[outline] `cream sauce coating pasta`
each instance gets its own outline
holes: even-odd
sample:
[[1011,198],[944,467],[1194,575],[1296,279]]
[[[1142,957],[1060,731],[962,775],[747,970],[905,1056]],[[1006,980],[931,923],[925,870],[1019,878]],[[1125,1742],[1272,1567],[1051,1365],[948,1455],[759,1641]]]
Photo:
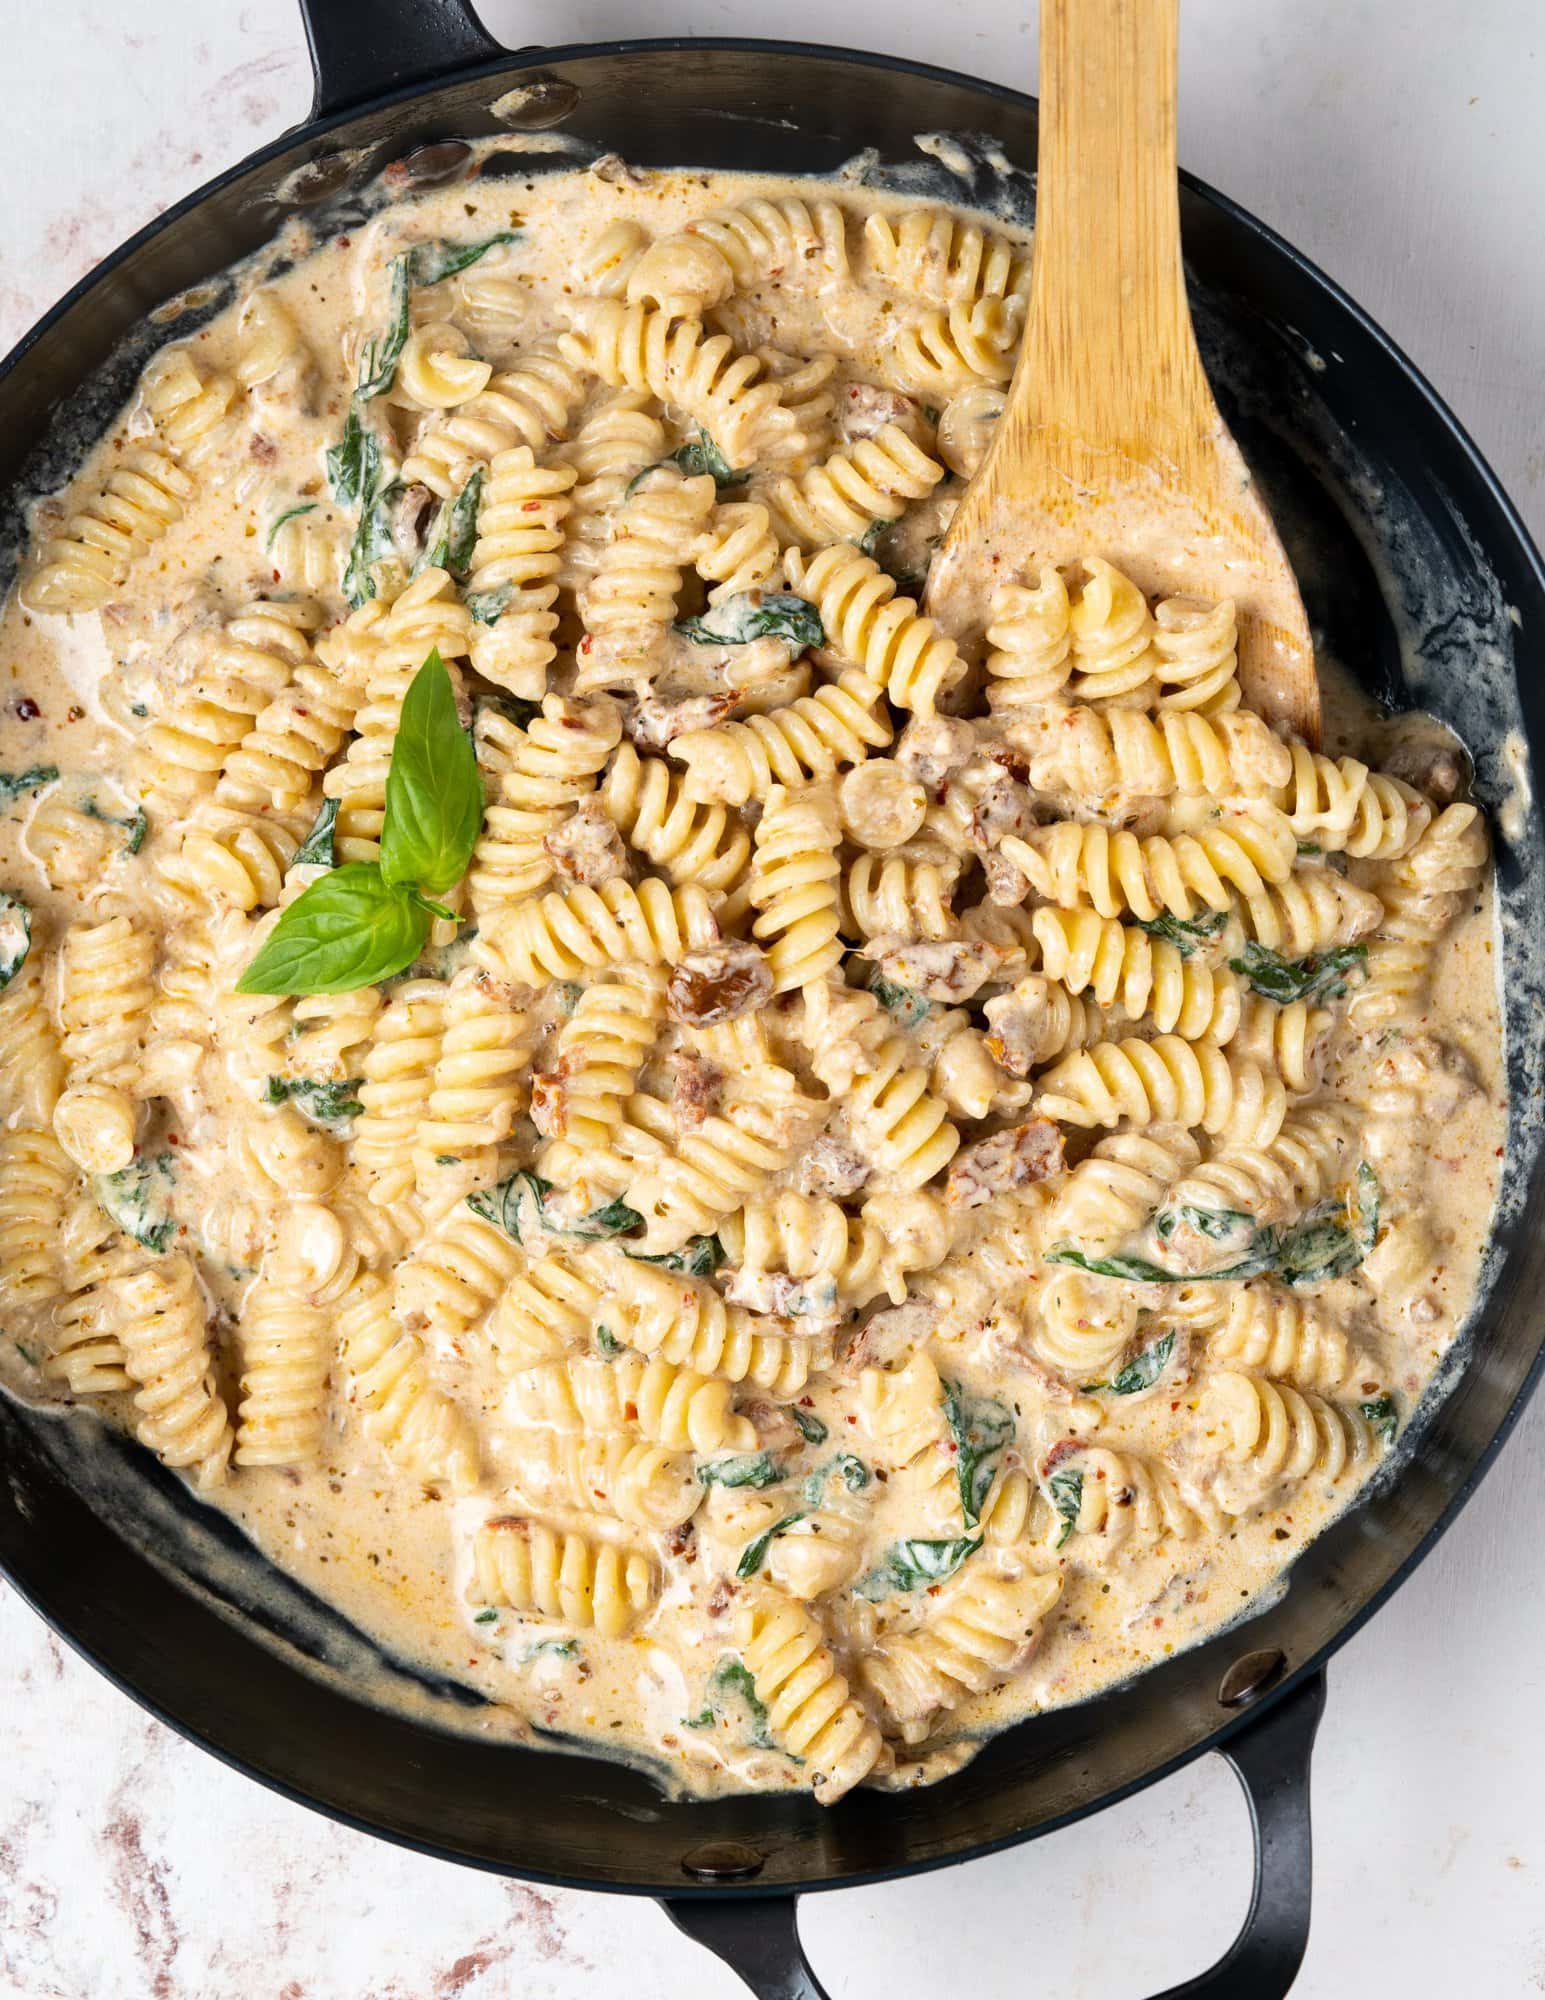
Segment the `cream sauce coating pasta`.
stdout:
[[[1383,1463],[1462,1327],[1489,1221],[1504,1127],[1487,834],[1438,726],[1388,724],[1326,663],[1326,748],[1283,743],[1241,704],[1227,596],[1147,603],[1102,549],[1073,571],[1009,577],[958,644],[918,607],[929,559],[1000,408],[1022,322],[1030,243],[985,219],[844,187],[691,173],[470,177],[296,253],[162,355],[66,492],[42,500],[1,628],[0,1381],[33,1401],[87,1401],[191,1479],[274,1559],[403,1656],[480,1689],[492,1731],[577,1737],[693,1791],[918,1784],[948,1774],[995,1728],[1118,1682],[1239,1617]],[[376,859],[405,694],[432,647],[447,664],[488,801],[470,867],[419,964],[363,990],[278,999],[235,990],[279,912],[332,865]]]

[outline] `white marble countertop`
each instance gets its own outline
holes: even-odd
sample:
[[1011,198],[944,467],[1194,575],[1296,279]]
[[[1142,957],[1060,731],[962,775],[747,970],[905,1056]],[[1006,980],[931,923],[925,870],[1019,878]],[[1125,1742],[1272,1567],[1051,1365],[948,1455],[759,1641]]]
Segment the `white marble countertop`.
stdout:
[[[328,1823],[226,1770],[146,1717],[70,1654],[0,1585],[0,2000],[654,2000],[727,2000],[742,1989],[647,1903],[533,1889],[424,1860]],[[1545,535],[1545,12],[1532,0],[1185,0],[1181,152],[1184,163],[1265,217],[1346,285],[1424,367],[1481,443],[1538,535]],[[1545,1740],[1545,1404],[1536,1404],[1465,1516],[1417,1576],[1336,1660],[1315,1769],[1315,1924],[1298,1992],[1308,2000],[1461,1990],[1500,2000],[1545,1992],[1545,1821],[1537,1807]],[[64,0],[40,11],[11,0],[5,201],[0,207],[0,349],[117,241],[194,185],[303,116],[310,84],[294,0],[154,0],[137,8]],[[1102,1816],[1029,1847],[924,1879],[807,1900],[802,1923],[813,1962],[842,2000],[907,2000],[962,1985],[961,1939],[971,1939],[970,1992],[983,2000],[1024,1990],[1024,1967],[1065,2000],[1134,2000],[1200,1970],[1233,1935],[1248,1893],[1245,1810],[1228,1771],[1209,1759]],[[1031,0],[946,8],[924,0],[849,0],[839,20],[821,0],[785,0],[775,19],[746,0],[486,0],[484,19],[509,43],[694,32],[840,39],[1030,86],[1035,66]]]

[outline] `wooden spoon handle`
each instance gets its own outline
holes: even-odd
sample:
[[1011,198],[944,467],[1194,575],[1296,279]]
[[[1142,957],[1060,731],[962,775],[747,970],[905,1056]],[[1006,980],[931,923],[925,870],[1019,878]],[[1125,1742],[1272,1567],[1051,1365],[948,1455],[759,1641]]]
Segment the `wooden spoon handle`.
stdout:
[[1056,432],[1071,431],[1094,450],[1124,450],[1136,439],[1151,453],[1155,429],[1186,413],[1194,420],[1213,407],[1194,342],[1181,263],[1176,141],[1179,0],[1041,0],[1039,177],[1035,254],[1024,351],[1034,375],[1035,423]]

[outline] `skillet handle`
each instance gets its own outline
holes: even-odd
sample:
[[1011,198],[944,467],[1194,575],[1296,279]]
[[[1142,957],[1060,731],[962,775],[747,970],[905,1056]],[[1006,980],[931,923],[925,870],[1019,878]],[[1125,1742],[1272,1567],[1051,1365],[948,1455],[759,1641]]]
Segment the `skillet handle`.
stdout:
[[[1327,1692],[1323,1673],[1316,1673],[1271,1706],[1259,1722],[1241,1729],[1221,1751],[1238,1776],[1249,1804],[1254,1842],[1254,1883],[1246,1920],[1228,1952],[1208,1971],[1159,1995],[1154,2000],[1284,2000],[1295,1982],[1306,1948],[1310,1921],[1312,1860],[1309,1796],[1310,1759]],[[808,1965],[796,1928],[796,1897],[733,1895],[661,1900],[675,1925],[728,1963],[758,2000],[831,2000]]]
[[313,121],[343,113],[389,91],[449,76],[457,71],[502,57],[507,51],[484,31],[470,0],[299,0],[311,56],[315,85],[311,116]]

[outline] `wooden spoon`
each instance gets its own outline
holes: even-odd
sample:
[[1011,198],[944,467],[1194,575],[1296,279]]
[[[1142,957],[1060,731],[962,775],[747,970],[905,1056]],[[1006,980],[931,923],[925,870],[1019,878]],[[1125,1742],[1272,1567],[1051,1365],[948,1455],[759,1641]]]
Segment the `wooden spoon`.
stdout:
[[1015,374],[989,450],[950,524],[930,573],[925,606],[952,635],[979,628],[996,584],[1036,578],[1042,565],[1068,566],[1088,553],[1109,559],[1149,595],[1233,596],[1239,612],[1239,677],[1245,702],[1317,745],[1320,714],[1311,640],[1299,590],[1274,527],[1214,401],[1196,347],[1182,271],[1176,151],[1178,0],[1041,0],[1040,123],[1037,221],[1026,330]]

